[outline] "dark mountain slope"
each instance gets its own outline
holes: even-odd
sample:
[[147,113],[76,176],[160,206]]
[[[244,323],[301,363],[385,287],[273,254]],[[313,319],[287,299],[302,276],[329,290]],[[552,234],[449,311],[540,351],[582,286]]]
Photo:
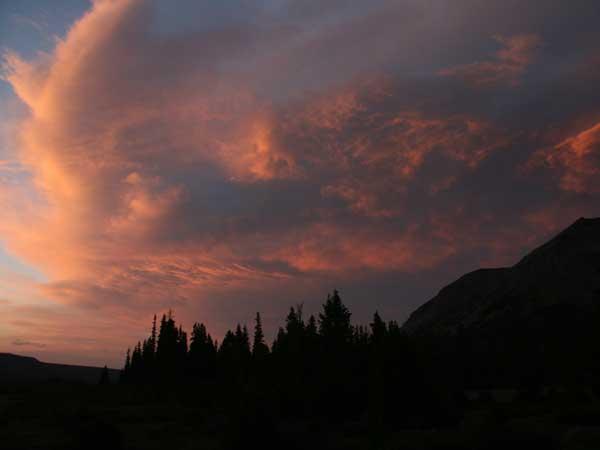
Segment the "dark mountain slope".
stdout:
[[600,305],[600,218],[592,219],[581,218],[550,241],[531,252],[511,268],[481,269],[467,274],[441,290],[438,295],[415,311],[403,326],[404,330],[411,334],[455,334],[460,325],[467,328],[491,326],[497,320],[524,319],[546,309],[561,306],[589,311]]
[[[5,353],[0,353],[0,382],[23,382],[21,383],[55,380],[88,383],[92,384],[97,383],[100,379],[102,369],[97,367],[77,366],[72,365],[54,364],[41,362],[34,358]],[[117,381],[119,370],[109,369],[109,375],[112,381]]]
[[404,331],[417,338],[427,341],[445,364],[461,366],[467,385],[508,385],[523,384],[524,380],[543,379],[547,382],[574,383],[589,382],[600,375],[600,288],[600,219],[586,219],[582,218],[545,244],[536,249],[511,268],[482,269],[467,274],[441,290],[434,298],[416,310],[403,326]]

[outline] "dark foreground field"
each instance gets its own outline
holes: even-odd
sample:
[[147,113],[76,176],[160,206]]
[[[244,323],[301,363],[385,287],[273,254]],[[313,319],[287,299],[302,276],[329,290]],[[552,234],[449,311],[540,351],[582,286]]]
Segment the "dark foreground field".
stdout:
[[509,449],[514,448],[541,449],[588,450],[600,448],[600,401],[591,392],[549,393],[543,398],[524,398],[528,395],[508,392],[486,393],[478,399],[467,400],[457,413],[456,422],[429,429],[413,429],[390,424],[374,428],[367,417],[341,423],[315,415],[314,420],[280,419],[277,405],[268,400],[232,398],[214,386],[206,386],[193,391],[164,393],[154,388],[138,389],[116,385],[96,386],[52,382],[25,386],[3,386],[0,391],[0,441],[3,449],[43,450],[60,449],[211,449],[248,448],[317,449]]

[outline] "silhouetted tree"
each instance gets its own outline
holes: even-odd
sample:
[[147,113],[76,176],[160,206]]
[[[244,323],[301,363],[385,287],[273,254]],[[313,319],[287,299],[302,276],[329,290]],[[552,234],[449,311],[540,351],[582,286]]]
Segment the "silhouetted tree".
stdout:
[[264,340],[264,334],[262,328],[261,317],[258,311],[255,318],[255,325],[253,341],[252,350],[252,355],[254,360],[259,362],[264,360],[268,355],[269,353],[269,349]]
[[193,326],[189,349],[189,367],[192,375],[205,379],[214,377],[216,370],[216,361],[217,353],[216,344],[208,333],[204,324],[196,323]]
[[221,378],[234,381],[240,382],[245,379],[248,371],[248,367],[251,357],[251,353],[247,329],[238,324],[235,332],[228,331],[225,336],[218,351],[218,368]]
[[381,318],[376,310],[373,317],[373,321],[370,325],[371,329],[371,341],[373,345],[376,349],[381,349],[385,342],[387,335],[387,327],[385,323]]
[[319,338],[320,338],[318,333],[317,322],[314,316],[315,315],[311,315],[304,329],[304,350],[307,355],[308,359],[310,359],[309,364],[311,364],[313,359],[317,357],[319,350]]
[[306,328],[306,333],[307,335],[311,335],[316,337],[318,335],[318,331],[316,319],[315,319],[314,315],[311,315],[307,323]]
[[101,385],[106,385],[110,384],[110,378],[108,369],[106,365],[102,369],[99,381],[100,386]]
[[143,369],[142,348],[141,343],[138,341],[132,353],[129,374],[130,379],[136,382],[140,381],[143,373]]
[[301,375],[300,371],[303,360],[303,351],[304,323],[302,319],[301,307],[291,307],[286,319],[285,328],[280,328],[276,339],[273,345],[273,354],[279,365],[284,377],[289,378],[296,378]]
[[283,348],[285,337],[285,332],[283,328],[279,326],[278,331],[276,337],[273,342],[272,344],[271,351],[273,355],[278,356],[282,354],[283,352]]
[[188,346],[187,333],[182,329],[181,324],[177,330],[177,360],[176,364],[180,369],[180,370],[184,368],[186,364],[187,360],[188,352]]
[[179,334],[171,311],[167,315],[163,315],[161,320],[156,349],[156,361],[157,367],[160,377],[169,379],[175,377],[180,368],[176,366],[181,363],[182,343],[179,338]]
[[251,354],[250,342],[248,330],[245,324],[242,328],[238,323],[236,330],[236,334],[235,335],[239,345],[242,357],[248,360]]
[[147,381],[151,381],[155,375],[156,367],[156,315],[154,315],[152,327],[150,337],[143,342],[142,349],[142,370],[143,374],[142,377]]
[[130,377],[131,361],[131,352],[129,348],[128,348],[126,352],[126,357],[123,369],[121,370],[119,382],[124,383],[131,380],[128,378]]
[[353,333],[352,327],[350,322],[351,314],[347,307],[343,304],[337,290],[334,290],[333,295],[328,295],[327,299],[323,307],[323,311],[319,315],[319,331],[324,341],[324,345],[331,349],[341,349],[349,343],[352,337]]

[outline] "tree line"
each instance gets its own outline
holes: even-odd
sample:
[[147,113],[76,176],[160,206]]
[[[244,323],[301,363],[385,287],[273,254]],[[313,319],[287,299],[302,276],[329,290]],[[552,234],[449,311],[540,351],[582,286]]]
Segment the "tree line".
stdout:
[[252,337],[247,327],[239,324],[232,330],[227,331],[220,344],[211,336],[203,323],[194,323],[190,336],[177,324],[171,312],[161,317],[159,324],[155,316],[149,337],[128,350],[121,378],[122,383],[137,385],[219,385],[229,395],[262,402],[269,402],[279,415],[305,417],[320,414],[345,420],[366,414],[375,425],[391,420],[417,424],[439,420],[442,411],[440,399],[428,377],[415,345],[394,320],[385,322],[376,311],[368,326],[351,324],[351,313],[336,290],[326,298],[319,315],[304,318],[302,305],[291,307],[271,346],[266,343],[260,314],[256,313]]

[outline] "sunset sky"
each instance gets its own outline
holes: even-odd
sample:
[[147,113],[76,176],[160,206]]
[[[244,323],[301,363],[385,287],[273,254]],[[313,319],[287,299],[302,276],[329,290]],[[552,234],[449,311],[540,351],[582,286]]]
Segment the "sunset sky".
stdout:
[[0,319],[0,351],[30,355],[52,362],[120,366],[126,347],[145,337],[153,314],[172,308],[185,327],[202,320],[220,341],[225,330],[261,311],[270,340],[290,306],[303,302],[305,313],[316,312],[328,292],[337,287],[356,321],[366,323],[377,308],[384,318],[403,321],[409,313],[463,273],[479,268],[514,264],[525,253],[580,217],[600,217],[600,4],[591,0],[372,0],[365,2],[334,0],[97,0],[4,0],[0,2]]

